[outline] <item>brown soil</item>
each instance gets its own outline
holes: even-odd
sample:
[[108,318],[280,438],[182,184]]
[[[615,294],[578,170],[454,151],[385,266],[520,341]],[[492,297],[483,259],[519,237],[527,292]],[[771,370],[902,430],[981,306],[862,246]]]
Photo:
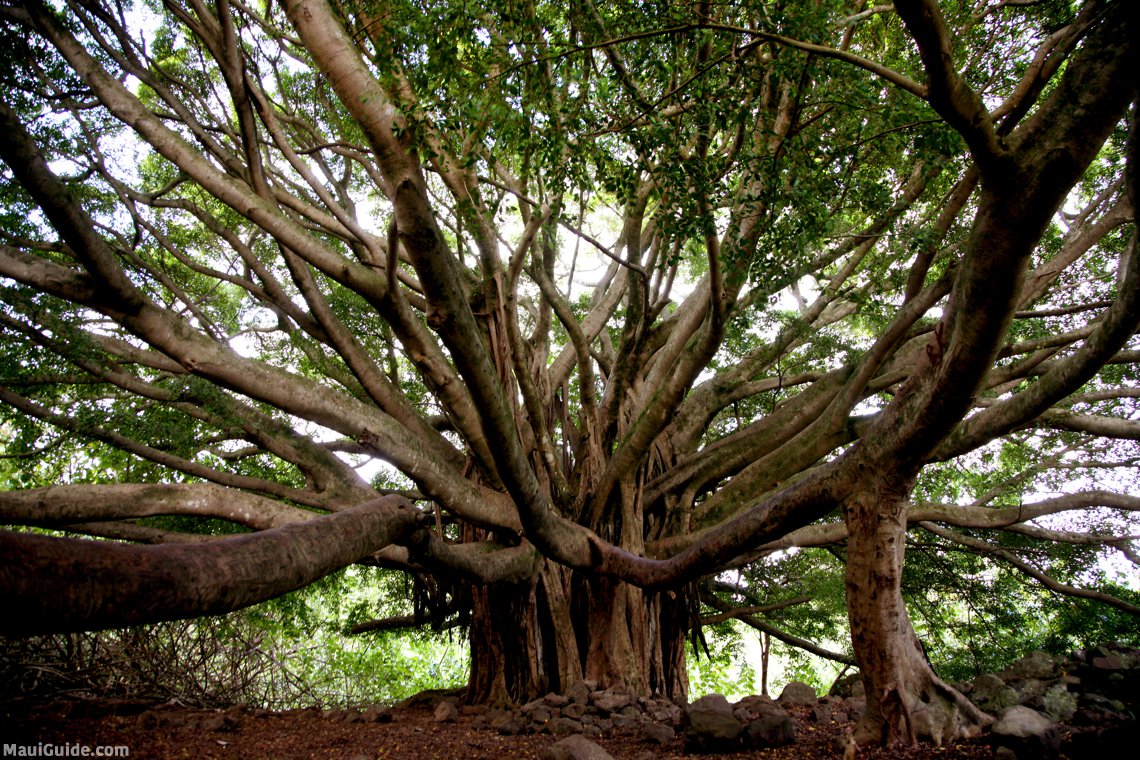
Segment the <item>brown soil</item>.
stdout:
[[[511,760],[515,758],[542,758],[544,750],[561,737],[546,735],[503,736],[487,728],[472,728],[472,715],[462,715],[455,723],[436,723],[428,706],[393,709],[390,723],[343,722],[332,720],[313,709],[270,714],[234,709],[228,713],[164,706],[101,702],[66,702],[5,709],[2,743],[72,745],[129,747],[129,758],[256,760],[272,758],[286,760],[338,758],[345,760]],[[727,760],[754,758],[776,760],[843,758],[842,739],[851,724],[811,723],[805,709],[791,709],[797,724],[797,742],[789,747],[713,756]],[[686,757],[680,736],[661,746],[647,742],[638,729],[614,730],[596,741],[618,760],[645,760]],[[922,746],[908,751],[860,750],[859,760],[885,760],[889,758],[943,758],[947,760],[990,760],[994,749],[977,740],[940,748]]]

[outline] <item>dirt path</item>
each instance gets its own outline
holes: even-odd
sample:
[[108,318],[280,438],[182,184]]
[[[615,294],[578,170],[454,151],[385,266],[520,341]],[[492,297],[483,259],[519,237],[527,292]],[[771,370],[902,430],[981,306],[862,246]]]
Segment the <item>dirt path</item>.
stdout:
[[[503,736],[489,729],[472,727],[473,717],[468,714],[451,723],[436,723],[430,709],[423,707],[392,710],[381,717],[387,722],[343,722],[344,712],[328,715],[314,709],[275,714],[236,708],[226,712],[108,702],[67,702],[31,707],[23,706],[7,710],[2,743],[36,747],[40,744],[58,746],[129,747],[129,758],[256,760],[273,758],[282,760],[328,758],[347,760],[512,760],[516,758],[542,758],[545,749],[562,738],[548,734]],[[797,714],[797,744],[767,751],[717,755],[722,759],[764,758],[772,760],[843,757],[841,739],[847,724],[813,724],[805,714]],[[618,760],[686,758],[680,736],[660,745],[648,740],[639,728],[616,729],[596,741]],[[927,746],[908,752],[860,751],[859,760],[936,757],[951,760],[992,759],[994,749],[981,742],[938,749]]]

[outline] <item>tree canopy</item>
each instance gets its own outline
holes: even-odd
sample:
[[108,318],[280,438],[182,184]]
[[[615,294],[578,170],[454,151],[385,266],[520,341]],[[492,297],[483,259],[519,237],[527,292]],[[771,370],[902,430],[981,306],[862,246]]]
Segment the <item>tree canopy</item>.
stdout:
[[[0,158],[0,325],[5,349],[0,359],[0,522],[152,545],[128,546],[7,531],[1,579],[9,602],[31,612],[3,624],[9,634],[85,628],[220,612],[274,596],[357,560],[406,570],[418,580],[416,624],[458,617],[472,626],[472,698],[513,700],[589,677],[684,697],[684,639],[710,614],[740,617],[779,637],[819,648],[780,629],[780,610],[812,602],[805,578],[842,579],[853,649],[825,654],[857,661],[876,695],[865,725],[937,739],[968,733],[986,720],[915,657],[917,638],[947,647],[945,628],[917,591],[954,583],[961,602],[1017,572],[1054,593],[1134,619],[1140,599],[1104,569],[1136,562],[1140,291],[1135,238],[1137,16],[1123,0],[714,2],[361,0],[69,0],[55,4],[0,1]],[[915,696],[930,691],[960,715],[911,722]]]

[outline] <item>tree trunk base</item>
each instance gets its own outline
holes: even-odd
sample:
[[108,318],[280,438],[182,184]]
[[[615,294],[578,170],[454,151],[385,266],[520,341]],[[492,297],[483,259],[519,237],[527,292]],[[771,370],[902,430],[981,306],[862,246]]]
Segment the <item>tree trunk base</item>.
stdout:
[[927,673],[913,673],[907,685],[889,684],[874,697],[869,691],[867,712],[855,727],[854,738],[860,746],[877,745],[885,747],[913,745],[921,741],[929,742],[939,746],[958,740],[976,737],[994,720],[983,712],[958,691],[940,680],[926,667]]

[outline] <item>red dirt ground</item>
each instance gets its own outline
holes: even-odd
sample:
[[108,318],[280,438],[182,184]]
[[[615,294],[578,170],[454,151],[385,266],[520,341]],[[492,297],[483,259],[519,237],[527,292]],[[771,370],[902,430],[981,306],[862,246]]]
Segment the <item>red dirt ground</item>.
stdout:
[[[409,760],[510,760],[514,758],[542,758],[544,750],[560,738],[550,735],[501,736],[493,730],[472,728],[472,716],[463,714],[455,723],[436,723],[429,707],[398,708],[392,711],[390,723],[340,722],[326,719],[317,709],[265,714],[236,709],[227,713],[163,706],[147,712],[147,706],[101,702],[65,702],[4,710],[2,743],[103,746],[127,746],[130,758],[250,760],[274,759]],[[842,737],[850,724],[812,724],[804,711],[791,710],[797,722],[797,743],[785,748],[710,756],[727,760],[754,758],[773,760],[843,758]],[[616,730],[596,741],[618,760],[686,759],[680,736],[661,746],[647,742],[636,728]],[[924,746],[908,751],[860,750],[858,760],[884,760],[888,758],[941,758],[947,760],[990,760],[994,748],[980,741],[939,748]]]

